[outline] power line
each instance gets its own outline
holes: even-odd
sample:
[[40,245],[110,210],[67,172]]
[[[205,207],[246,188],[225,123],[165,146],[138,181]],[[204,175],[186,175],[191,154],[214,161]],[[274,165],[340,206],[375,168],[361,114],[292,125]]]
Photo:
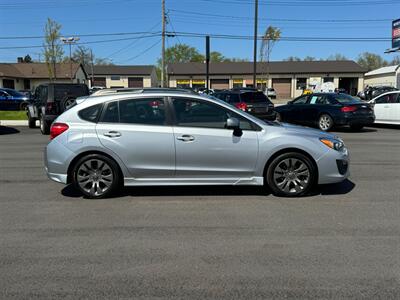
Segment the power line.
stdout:
[[[66,36],[73,35],[77,37],[92,37],[111,36],[116,36],[133,35],[152,34],[156,34],[161,33],[158,31],[154,32],[146,31],[144,32],[127,32],[107,33],[99,33],[79,34],[61,34]],[[46,37],[44,36],[5,36],[1,37],[0,36],[0,40],[23,39],[43,39]]]
[[138,54],[125,60],[121,61],[122,62],[130,61],[135,59],[146,53],[152,49],[160,43],[161,43],[161,40],[157,40],[156,43],[153,44],[149,47],[144,50]]

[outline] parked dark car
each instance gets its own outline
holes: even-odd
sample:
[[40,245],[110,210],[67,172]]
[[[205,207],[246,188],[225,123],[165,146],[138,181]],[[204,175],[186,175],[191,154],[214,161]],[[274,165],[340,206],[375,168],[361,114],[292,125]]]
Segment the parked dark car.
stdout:
[[365,126],[374,123],[375,117],[373,107],[369,104],[361,101],[347,94],[337,93],[316,93],[314,94],[301,96],[291,101],[286,105],[276,107],[277,116],[277,120],[281,122],[286,122],[312,126],[316,126],[323,131],[327,131],[331,129],[335,126],[349,126],[354,130],[360,130]]
[[29,98],[21,93],[18,92],[12,89],[5,88],[1,88],[0,91],[0,110],[25,110],[26,108],[29,103]]
[[33,98],[32,103],[28,105],[27,112],[30,129],[35,127],[36,120],[40,120],[40,127],[42,134],[49,134],[52,122],[63,112],[75,104],[75,99],[82,96],[89,96],[89,91],[88,86],[84,84],[52,83],[39,85],[36,89]]
[[274,105],[263,92],[255,89],[244,88],[242,89],[236,89],[220,91],[213,94],[213,96],[222,100],[236,107],[241,110],[251,114],[261,119],[275,120],[275,112]]

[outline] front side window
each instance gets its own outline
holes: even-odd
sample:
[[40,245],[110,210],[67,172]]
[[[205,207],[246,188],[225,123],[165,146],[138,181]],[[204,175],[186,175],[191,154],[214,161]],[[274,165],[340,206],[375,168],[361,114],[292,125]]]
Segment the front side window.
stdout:
[[292,101],[292,104],[296,105],[305,104],[307,101],[309,97],[307,94],[306,96],[302,96]]
[[219,129],[225,129],[227,119],[233,117],[237,118],[240,122],[240,126],[242,130],[253,130],[252,123],[245,118],[231,111],[217,105],[203,101],[200,101],[188,99],[173,99],[173,103],[176,121],[176,126],[210,128]]
[[164,100],[159,98],[149,98],[147,99],[138,99],[124,100],[119,102],[119,106],[120,120],[121,123],[136,124],[157,125],[165,125],[166,122]]

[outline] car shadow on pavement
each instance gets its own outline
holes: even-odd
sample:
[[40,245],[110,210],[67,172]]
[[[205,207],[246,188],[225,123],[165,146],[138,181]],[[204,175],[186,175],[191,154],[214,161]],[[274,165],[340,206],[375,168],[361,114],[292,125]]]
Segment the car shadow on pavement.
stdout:
[[0,135],[2,135],[17,134],[21,132],[19,130],[12,127],[1,126],[0,124]]
[[346,133],[358,133],[362,134],[365,133],[376,132],[377,130],[378,129],[367,127],[368,128],[363,128],[360,130],[351,129],[350,127],[341,127],[337,128],[334,128],[333,132]]
[[345,181],[338,183],[332,184],[320,185],[315,188],[313,192],[311,192],[310,196],[323,195],[341,195],[349,193],[354,189],[356,185],[351,181],[347,178]]
[[[126,187],[122,188],[110,198],[127,197],[127,196],[140,197],[169,196],[242,196],[246,195],[251,196],[266,196],[271,195],[269,191],[263,187],[253,186],[151,186],[147,187]],[[67,185],[61,192],[63,196],[74,198],[79,198],[83,197],[82,194],[71,185]]]

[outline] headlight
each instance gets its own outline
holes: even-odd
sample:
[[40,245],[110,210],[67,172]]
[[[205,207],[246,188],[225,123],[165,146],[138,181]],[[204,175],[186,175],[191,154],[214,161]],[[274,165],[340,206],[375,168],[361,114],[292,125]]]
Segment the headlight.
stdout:
[[345,147],[345,145],[342,141],[338,139],[320,138],[320,141],[324,144],[330,148],[338,151],[342,151]]

